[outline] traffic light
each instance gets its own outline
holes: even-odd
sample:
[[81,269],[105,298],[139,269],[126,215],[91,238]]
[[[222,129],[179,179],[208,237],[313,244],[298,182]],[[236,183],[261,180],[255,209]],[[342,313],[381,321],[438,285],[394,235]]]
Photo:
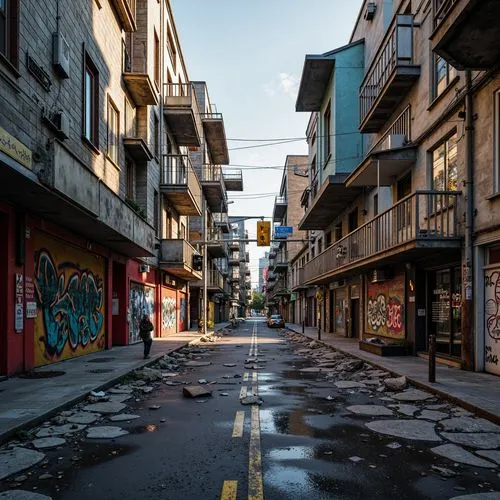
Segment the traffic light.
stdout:
[[193,269],[197,271],[202,271],[203,267],[203,256],[198,254],[193,254],[193,258],[192,259],[193,261],[192,266],[193,264]]
[[270,221],[257,221],[257,246],[270,246]]

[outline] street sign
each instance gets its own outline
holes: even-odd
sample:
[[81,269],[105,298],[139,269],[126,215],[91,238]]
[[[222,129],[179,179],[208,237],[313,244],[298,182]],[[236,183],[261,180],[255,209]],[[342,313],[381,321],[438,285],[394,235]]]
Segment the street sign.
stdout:
[[275,229],[275,238],[285,238],[285,239],[289,236],[293,234],[293,227],[289,226],[275,226],[274,231]]

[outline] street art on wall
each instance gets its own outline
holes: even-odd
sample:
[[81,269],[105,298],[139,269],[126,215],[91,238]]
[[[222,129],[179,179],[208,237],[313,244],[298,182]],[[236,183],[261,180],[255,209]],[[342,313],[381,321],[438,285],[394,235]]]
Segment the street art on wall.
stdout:
[[104,259],[94,254],[77,249],[40,233],[35,233],[35,262],[34,281],[38,312],[35,318],[35,366],[38,366],[105,349],[104,315],[104,287],[105,265]]
[[139,333],[139,326],[141,319],[144,314],[147,314],[154,325],[155,325],[155,319],[154,315],[155,311],[155,288],[135,282],[130,282],[129,305],[129,343],[133,343],[141,341]]
[[404,276],[398,276],[392,280],[381,283],[370,283],[367,288],[366,327],[367,333],[379,335],[396,339],[405,339],[405,312],[404,299],[405,295],[404,284]]
[[500,375],[500,269],[490,269],[485,272],[485,365],[485,370],[495,374]]
[[176,327],[176,301],[175,297],[162,297],[162,329],[170,330]]

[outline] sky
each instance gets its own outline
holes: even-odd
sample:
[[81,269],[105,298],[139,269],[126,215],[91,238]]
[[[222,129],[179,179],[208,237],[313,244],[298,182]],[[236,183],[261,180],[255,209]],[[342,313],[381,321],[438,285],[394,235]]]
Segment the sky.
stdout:
[[[310,113],[299,113],[294,110],[305,54],[321,54],[348,43],[362,0],[170,0],[183,54],[190,80],[206,81],[211,101],[223,116],[231,167],[243,169],[244,192],[228,192],[230,216],[251,216],[271,218],[275,197],[279,191],[286,155],[307,154],[305,133]],[[253,288],[258,284],[258,259],[269,249],[250,242],[250,268]],[[256,219],[250,219],[245,223],[251,239],[256,237]]]

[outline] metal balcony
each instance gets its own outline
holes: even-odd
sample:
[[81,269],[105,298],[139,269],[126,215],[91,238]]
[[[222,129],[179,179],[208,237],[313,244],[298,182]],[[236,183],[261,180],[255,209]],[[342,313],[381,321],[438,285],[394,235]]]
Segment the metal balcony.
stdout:
[[201,183],[209,209],[214,213],[218,213],[227,212],[227,195],[224,180],[222,176],[222,170],[220,165],[208,164],[203,164],[201,170]]
[[160,190],[170,202],[176,211],[181,215],[201,216],[201,186],[197,176],[192,167],[188,155],[163,155],[163,165],[161,173]]
[[206,141],[210,152],[210,156],[213,162],[224,165],[229,164],[229,157],[225,132],[223,118],[221,113],[206,113],[201,115],[201,118]]
[[229,243],[229,249],[234,251],[238,251],[240,248],[240,243],[241,242],[230,239],[228,245]]
[[279,254],[277,255],[277,256],[274,263],[274,271],[280,273],[286,272],[289,266],[288,258],[287,255]]
[[345,182],[346,187],[381,186],[389,186],[394,183],[394,179],[398,178],[407,171],[415,164],[417,157],[417,147],[411,143],[411,106],[407,106],[403,112],[396,118],[378,142],[371,149],[360,164],[349,176]]
[[304,283],[308,285],[325,283],[333,277],[354,269],[360,273],[377,265],[390,265],[400,262],[406,262],[414,258],[432,255],[440,249],[460,248],[462,237],[462,229],[459,221],[461,193],[456,191],[417,191],[398,202],[389,209],[375,217],[331,246],[304,266]]
[[214,258],[225,258],[228,254],[228,247],[227,240],[223,238],[223,234],[220,228],[211,228],[208,230],[206,247],[210,255]]
[[240,259],[239,252],[232,252],[228,259],[228,264],[231,266],[239,266],[240,262]]
[[243,191],[243,178],[241,169],[229,169],[223,168],[223,176],[226,188],[226,190],[231,191]]
[[220,212],[222,213],[214,213],[212,214],[214,223],[215,226],[221,229],[221,230],[224,234],[228,234],[229,233],[231,229],[229,221],[228,215],[229,214],[225,213]]
[[344,210],[346,206],[353,202],[362,192],[362,188],[346,188],[345,184],[348,174],[334,174],[326,177],[323,183],[319,189],[309,188],[304,193],[303,198],[308,197],[306,213],[298,225],[299,230],[322,230],[329,226],[336,217]]
[[198,147],[201,145],[200,138],[202,126],[198,107],[193,86],[189,83],[178,84],[170,83],[164,83],[164,112],[169,130],[178,146]]
[[496,0],[433,0],[434,31],[431,36],[432,50],[457,69],[464,69],[487,70],[497,65],[500,59],[500,25],[497,21],[500,17],[500,2]]
[[115,8],[124,31],[129,32],[133,32],[137,30],[136,21],[136,0],[112,0],[111,2]]
[[[124,83],[134,102],[137,106],[158,105],[158,93],[148,72],[147,63],[147,53],[143,50],[135,52],[130,46],[123,42],[122,45],[122,75]],[[116,2],[120,4],[125,2]]]
[[287,198],[282,196],[276,196],[275,199],[274,207],[273,212],[273,222],[281,222],[287,211],[288,203]]
[[360,116],[360,131],[364,133],[372,133],[379,132],[414,84],[420,75],[420,65],[415,65],[413,53],[413,15],[397,15],[392,25],[385,36],[369,68],[361,85],[359,94]]
[[[224,292],[224,279],[221,272],[217,270],[212,269],[207,271],[206,277],[207,283],[207,290],[211,292]],[[203,279],[198,281],[190,282],[190,287],[199,288],[203,287]]]
[[294,278],[292,284],[292,291],[297,291],[299,290],[309,288],[303,283],[305,282],[304,275],[304,268],[302,267],[298,268],[296,274],[295,272]]
[[161,239],[160,268],[165,271],[173,275],[188,281],[196,280],[200,280],[202,276],[201,272],[193,269],[193,255],[197,253],[195,249],[188,241],[181,239]]

